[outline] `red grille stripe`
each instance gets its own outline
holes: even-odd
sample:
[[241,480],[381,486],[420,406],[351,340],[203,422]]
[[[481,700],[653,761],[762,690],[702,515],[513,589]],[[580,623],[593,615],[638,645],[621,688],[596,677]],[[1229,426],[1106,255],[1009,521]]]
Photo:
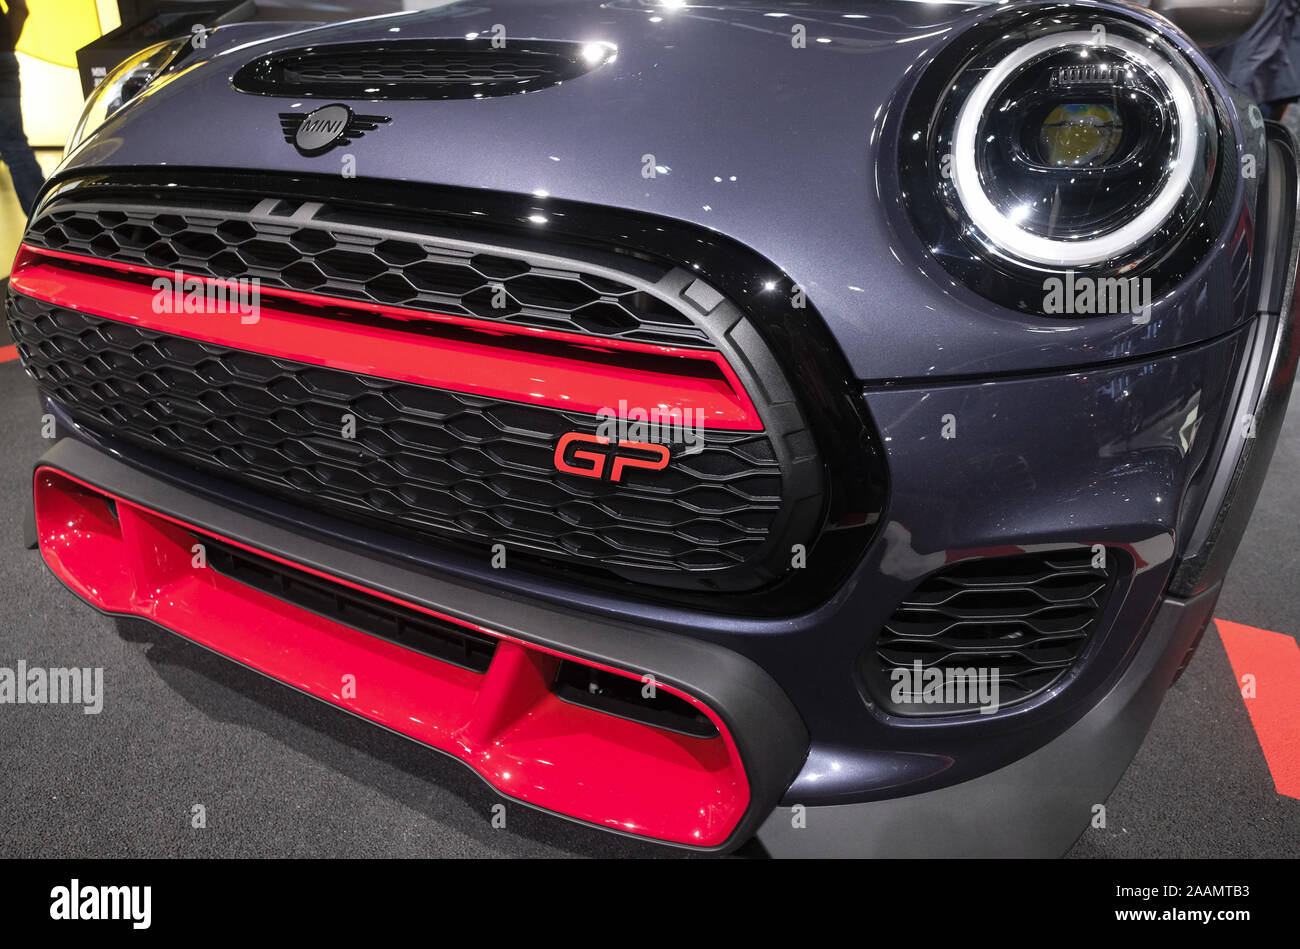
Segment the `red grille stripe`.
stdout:
[[[240,313],[156,313],[153,279],[177,280],[177,272],[21,246],[9,281],[14,290],[48,303],[157,331],[264,355],[471,394],[592,414],[604,408],[618,413],[622,405],[679,414],[704,428],[746,431],[762,430],[762,421],[730,365],[719,352],[586,337],[333,298],[305,292],[262,287],[256,322],[242,322]],[[201,281],[204,288],[230,288],[234,282],[182,274],[180,279]]]

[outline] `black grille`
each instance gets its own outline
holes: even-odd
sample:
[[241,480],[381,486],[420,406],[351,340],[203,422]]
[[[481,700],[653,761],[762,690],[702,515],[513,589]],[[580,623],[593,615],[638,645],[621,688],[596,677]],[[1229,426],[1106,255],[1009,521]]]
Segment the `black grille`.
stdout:
[[[70,179],[52,192],[25,237],[36,248],[202,276],[254,278],[266,289],[311,290],[341,306],[311,305],[314,317],[397,326],[395,317],[370,316],[348,302],[385,304],[584,336],[598,343],[613,339],[718,351],[756,405],[765,433],[710,434],[698,456],[675,454],[667,469],[616,491],[591,479],[554,472],[551,453],[560,431],[594,431],[596,418],[409,387],[417,400],[397,403],[402,385],[229,351],[192,353],[151,339],[96,362],[78,337],[68,349],[35,350],[34,330],[23,353],[33,375],[55,362],[40,387],[88,431],[139,464],[167,466],[168,457],[290,501],[296,514],[352,517],[377,533],[406,535],[405,552],[454,548],[478,559],[493,542],[507,545],[510,566],[626,594],[734,613],[788,614],[820,602],[854,566],[877,523],[886,483],[878,445],[838,350],[811,308],[795,313],[752,289],[775,265],[681,222],[550,199],[358,179],[344,199],[329,176],[269,176],[168,169],[164,175],[137,170]],[[339,444],[339,413],[356,415],[375,435]],[[817,554],[820,570],[792,571],[790,549],[798,543]],[[455,400],[460,415],[417,410],[418,398]],[[306,389],[305,401],[286,405],[271,387]],[[411,423],[427,443],[394,440]],[[146,386],[168,385],[173,377],[192,380],[174,393]],[[548,442],[544,471],[534,465],[541,442]],[[546,229],[531,220],[542,210],[554,216]],[[685,246],[693,247],[690,266],[676,262]],[[14,324],[33,319],[14,305]],[[426,320],[411,320],[412,332],[425,332]]]
[[209,566],[231,579],[354,629],[481,674],[486,672],[496,649],[497,639],[412,608],[299,571],[286,568],[273,561],[207,538],[199,538],[204,545]]
[[666,271],[637,260],[618,261],[647,283],[639,286],[596,265],[587,268],[539,254],[513,254],[437,234],[425,223],[390,213],[381,219],[313,202],[205,197],[201,206],[107,200],[57,204],[34,219],[24,239],[33,246],[205,276],[257,278],[264,286],[313,292],[348,299],[602,337],[691,346],[708,345],[707,335],[691,318],[650,292],[647,285],[661,279]]
[[[698,453],[680,454],[661,472],[631,471],[620,485],[561,474],[554,469],[553,454],[559,435],[568,431],[596,432],[597,418],[314,367],[162,334],[48,305],[11,292],[8,311],[12,333],[27,368],[41,389],[97,435],[121,438],[277,493],[362,519],[486,546],[495,545],[603,567],[658,572],[652,583],[746,588],[772,579],[754,562],[770,551],[772,529],[782,509],[782,470],[766,434],[706,431]],[[732,578],[686,574],[750,567]],[[344,437],[343,424],[347,415],[355,418],[355,437]]]
[[922,582],[900,605],[863,658],[863,674],[883,706],[899,715],[934,715],[974,709],[979,704],[973,696],[964,702],[926,701],[911,688],[919,683],[914,676],[897,680],[895,670],[936,669],[946,674],[958,669],[998,670],[999,708],[1026,700],[1052,685],[1079,659],[1096,628],[1116,573],[1116,551],[1078,548],[1037,554],[967,561],[937,572]]
[[483,98],[537,91],[578,77],[607,62],[613,48],[568,42],[509,39],[496,47],[486,38],[427,41],[398,41],[381,44],[342,44],[284,51],[251,62],[235,73],[234,87],[243,92],[283,96],[369,100]]

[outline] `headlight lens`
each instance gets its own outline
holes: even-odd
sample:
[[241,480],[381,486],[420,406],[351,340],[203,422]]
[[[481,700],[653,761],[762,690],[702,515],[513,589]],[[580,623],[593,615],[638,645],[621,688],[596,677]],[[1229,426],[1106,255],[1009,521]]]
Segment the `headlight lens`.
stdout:
[[190,36],[180,38],[148,47],[125,60],[112,70],[91,93],[65,146],[65,152],[70,152],[112,115],[135,97],[164,71],[178,53],[190,43]]
[[1177,49],[1143,25],[1109,15],[1057,8],[1045,16],[1041,8],[990,21],[938,57],[914,91],[903,119],[901,155],[903,194],[917,228],[946,268],[986,295],[1020,308],[1035,309],[1045,275],[1069,270],[1103,275],[1166,270],[1164,283],[1185,273],[1190,247],[1184,244],[1215,199],[1221,150],[1221,124],[1202,80]]

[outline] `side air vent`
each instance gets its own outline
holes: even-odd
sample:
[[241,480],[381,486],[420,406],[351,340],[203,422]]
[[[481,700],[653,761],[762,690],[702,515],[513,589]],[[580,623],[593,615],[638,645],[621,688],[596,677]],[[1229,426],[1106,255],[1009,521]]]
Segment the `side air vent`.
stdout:
[[1080,658],[1094,633],[1117,574],[1118,553],[1107,548],[1102,567],[1090,547],[963,562],[930,575],[904,600],[860,660],[861,674],[881,706],[894,715],[921,716],[971,712],[992,704],[989,698],[995,695],[998,709],[1027,700],[1051,686]]
[[559,663],[554,684],[555,694],[563,701],[633,721],[697,738],[717,738],[718,730],[708,717],[683,698],[662,690],[654,690],[653,696],[648,698],[642,681],[606,672],[581,663],[566,660]]
[[486,98],[532,92],[571,80],[614,60],[616,49],[611,44],[532,40],[509,40],[504,46],[494,47],[490,38],[341,44],[281,51],[248,63],[234,75],[234,88],[245,93],[295,97],[369,100]]

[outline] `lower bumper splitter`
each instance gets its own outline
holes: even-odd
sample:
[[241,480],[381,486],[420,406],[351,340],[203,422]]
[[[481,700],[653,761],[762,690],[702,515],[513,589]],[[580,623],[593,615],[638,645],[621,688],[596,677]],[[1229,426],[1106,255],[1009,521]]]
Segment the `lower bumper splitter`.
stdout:
[[[733,724],[710,702],[681,683],[671,663],[623,663],[515,635],[510,620],[500,628],[434,608],[276,553],[277,544],[258,546],[239,538],[255,525],[229,511],[229,534],[149,504],[143,496],[166,486],[79,443],[64,440],[37,465],[34,486],[35,521],[40,550],[49,567],[75,592],[105,612],[143,617],[292,687],[456,757],[503,794],[542,809],[619,832],[692,847],[716,848],[739,842],[773,803],[801,759],[798,723],[791,710],[784,715],[784,778],[773,777],[771,750],[755,757],[755,777],[733,735]],[[533,615],[541,627],[554,627],[558,619],[539,607]],[[756,679],[747,691],[772,694],[775,685]],[[329,550],[303,540],[316,563]],[[189,502],[212,516],[216,506],[192,497]],[[263,525],[268,540],[288,533]],[[358,563],[340,549],[331,555]]]

